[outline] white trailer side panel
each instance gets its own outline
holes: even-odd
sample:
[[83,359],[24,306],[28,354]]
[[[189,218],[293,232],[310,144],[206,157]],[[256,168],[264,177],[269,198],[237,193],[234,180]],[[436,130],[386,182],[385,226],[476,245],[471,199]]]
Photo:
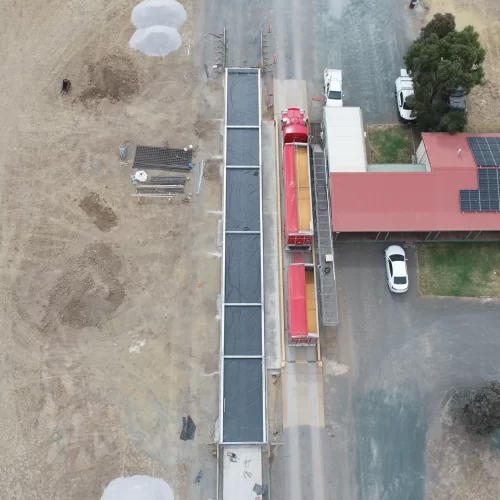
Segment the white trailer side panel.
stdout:
[[416,162],[419,164],[425,164],[426,166],[426,171],[430,172],[431,168],[427,153],[425,146],[424,140],[421,140],[416,152]]

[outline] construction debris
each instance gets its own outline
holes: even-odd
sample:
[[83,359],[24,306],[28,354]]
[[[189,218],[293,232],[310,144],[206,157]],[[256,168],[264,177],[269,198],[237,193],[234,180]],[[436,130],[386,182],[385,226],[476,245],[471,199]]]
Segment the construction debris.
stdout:
[[132,195],[130,196],[141,198],[172,198],[176,197],[180,193],[172,193],[156,194],[136,193],[132,193]]
[[[210,33],[211,36],[215,37],[216,41],[214,49],[215,63],[212,67],[216,73],[224,71],[226,64],[227,48],[226,29],[224,28],[222,32],[218,34]],[[207,79],[208,77],[208,70],[207,72]]]
[[200,470],[195,479],[194,484],[200,484],[202,478],[204,474],[202,470]]
[[127,158],[128,154],[128,148],[129,148],[133,145],[133,141],[125,141],[119,149],[119,154],[121,159],[124,160]]
[[71,87],[71,81],[68,79],[63,79],[62,84],[61,90],[61,94],[67,94],[69,91]]
[[201,160],[198,165],[198,177],[197,182],[196,195],[199,195],[200,193],[201,187],[201,183],[203,178],[204,166],[204,162],[205,161]]
[[181,432],[180,439],[185,441],[188,440],[193,440],[195,435],[196,430],[196,426],[190,416],[188,415],[187,417],[183,417],[183,427]]
[[[182,149],[175,149],[164,147],[137,146],[136,149],[133,168],[138,169],[131,177],[132,183],[135,188],[135,192],[134,196],[155,197],[170,197],[184,192],[185,186],[190,177],[183,175],[151,175],[147,170],[160,170],[189,171],[192,169],[193,145],[189,145]],[[189,202],[191,198],[191,192],[182,201]]]
[[152,176],[147,179],[147,184],[159,184],[166,185],[164,184],[175,185],[184,185],[189,178],[185,176]]
[[137,171],[132,177],[132,183],[135,185],[139,182],[143,183],[147,181],[148,177],[147,173],[144,171]]
[[182,171],[190,171],[193,166],[192,162],[193,148],[175,149],[159,147],[141,146],[137,146],[134,160],[133,167],[140,170],[148,169]]

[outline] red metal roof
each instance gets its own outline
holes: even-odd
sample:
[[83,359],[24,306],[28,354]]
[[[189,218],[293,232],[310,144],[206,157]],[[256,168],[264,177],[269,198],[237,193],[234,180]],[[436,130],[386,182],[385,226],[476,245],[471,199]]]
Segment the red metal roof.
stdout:
[[306,287],[305,266],[302,264],[291,264],[288,268],[288,333],[290,338],[307,337],[307,319],[306,296]]
[[422,231],[443,231],[500,230],[500,213],[493,212],[473,213],[462,213],[460,209],[460,189],[478,189],[477,167],[467,142],[468,136],[489,136],[500,137],[500,134],[436,134],[424,133],[422,137],[425,145],[432,172],[370,172],[332,173],[330,177],[332,216],[332,227],[334,232],[357,232],[394,231],[399,232]]

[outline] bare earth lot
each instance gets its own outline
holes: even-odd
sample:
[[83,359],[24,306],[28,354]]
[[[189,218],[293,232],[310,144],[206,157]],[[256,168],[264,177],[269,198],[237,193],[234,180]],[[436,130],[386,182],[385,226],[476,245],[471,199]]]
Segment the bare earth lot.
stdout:
[[[204,82],[196,56],[200,42],[192,38],[199,12],[190,0],[183,2],[189,19],[181,29],[183,46],[167,60],[149,59],[127,48],[133,28],[128,19],[135,2],[116,0],[25,2],[3,1],[0,19],[0,218],[0,422],[0,481],[5,499],[99,500],[107,483],[120,475],[145,474],[166,479],[178,499],[207,499],[215,496],[215,463],[209,446],[217,417],[219,327],[215,300],[220,288],[220,260],[216,255],[216,228],[221,196],[217,165],[205,177],[201,195],[188,202],[148,200],[139,205],[130,195],[130,164],[121,166],[117,148],[127,139],[142,144],[182,147],[190,143],[200,148],[198,158],[209,158],[220,153],[219,119],[223,110],[221,82]],[[182,418],[189,413],[197,425],[196,439],[185,443],[179,440]],[[72,89],[66,97],[59,94],[62,77],[72,80]],[[193,482],[200,469],[205,473],[199,485]],[[191,179],[186,191],[196,190]]]

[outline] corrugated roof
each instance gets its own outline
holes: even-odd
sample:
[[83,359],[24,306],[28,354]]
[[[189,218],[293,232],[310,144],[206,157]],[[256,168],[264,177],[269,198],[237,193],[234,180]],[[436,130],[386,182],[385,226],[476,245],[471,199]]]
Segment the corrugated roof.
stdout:
[[482,137],[492,136],[496,137],[500,134],[473,134],[461,133],[457,134],[433,133],[423,133],[422,136],[432,170],[447,168],[454,168],[458,167],[476,169],[477,167],[467,141],[467,137],[473,136]]
[[324,106],[324,139],[327,145],[328,167],[330,173],[337,172],[362,172],[366,171],[367,164],[365,146],[364,132],[361,109],[354,107],[328,107]]
[[467,142],[467,136],[491,136],[500,137],[500,134],[426,134],[422,135],[431,167],[431,172],[400,172],[332,173],[330,177],[332,213],[332,226],[334,232],[395,231],[399,232],[418,231],[456,231],[479,230],[500,230],[500,213],[461,213],[460,208],[460,189],[478,189],[477,168]]

